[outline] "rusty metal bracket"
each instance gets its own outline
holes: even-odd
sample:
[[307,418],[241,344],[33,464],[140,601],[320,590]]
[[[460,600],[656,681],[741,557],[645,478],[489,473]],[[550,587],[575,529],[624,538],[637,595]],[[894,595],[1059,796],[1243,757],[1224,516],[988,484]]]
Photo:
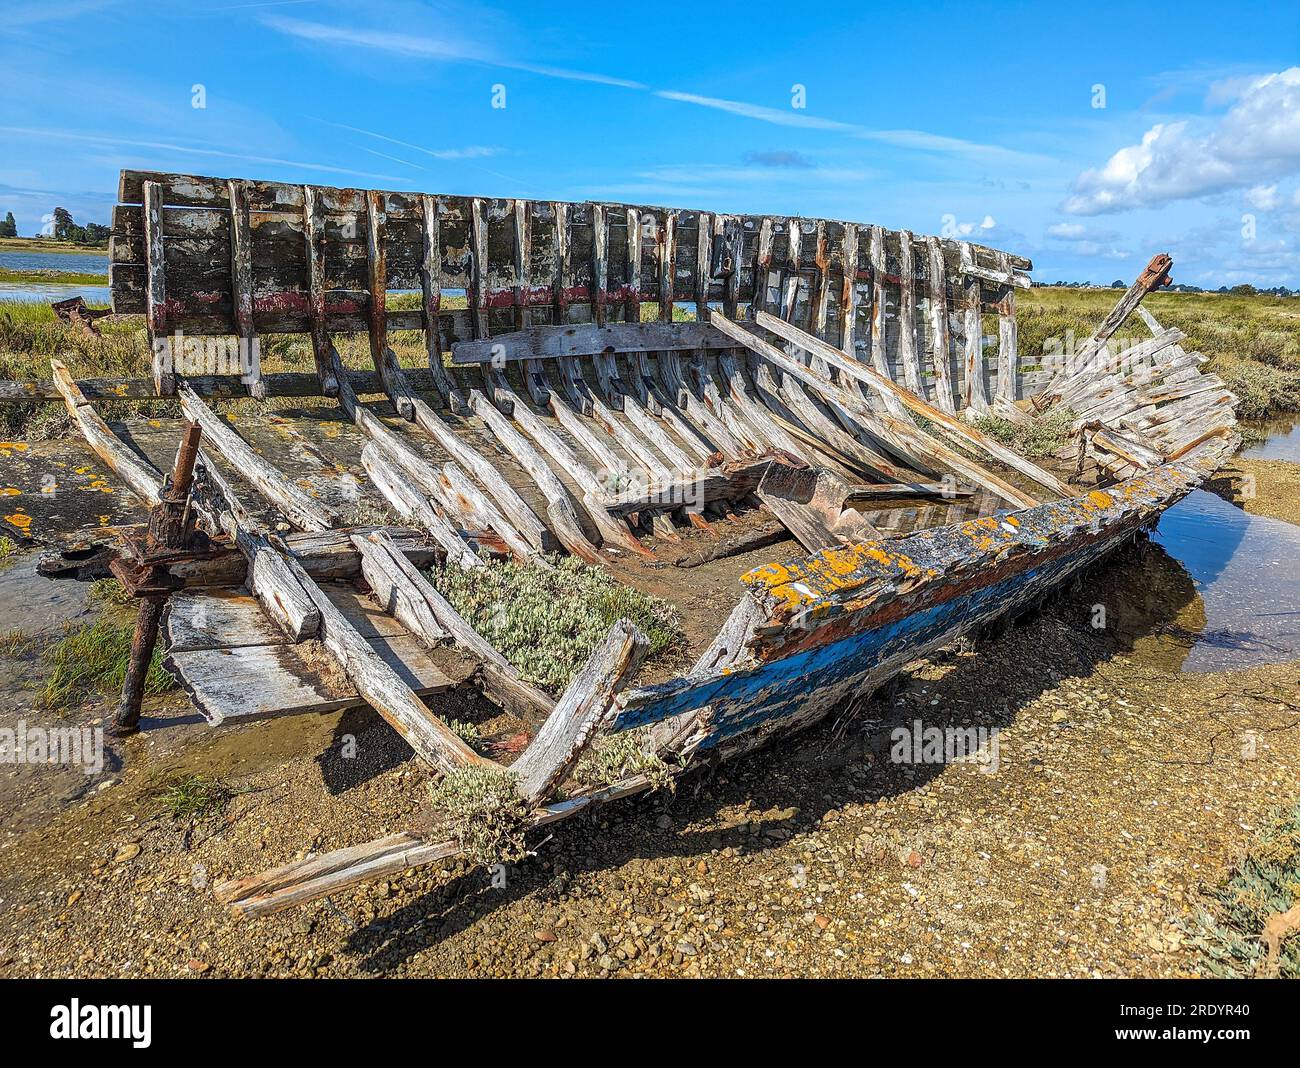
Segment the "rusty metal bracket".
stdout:
[[117,713],[111,731],[118,735],[137,731],[147,674],[167,598],[185,583],[170,571],[170,565],[207,555],[211,546],[205,533],[195,530],[195,515],[189,498],[201,435],[200,426],[189,423],[184,433],[171,474],[165,481],[146,528],[121,535],[122,552],[110,563],[110,570],[131,596],[140,600],[126,676]]

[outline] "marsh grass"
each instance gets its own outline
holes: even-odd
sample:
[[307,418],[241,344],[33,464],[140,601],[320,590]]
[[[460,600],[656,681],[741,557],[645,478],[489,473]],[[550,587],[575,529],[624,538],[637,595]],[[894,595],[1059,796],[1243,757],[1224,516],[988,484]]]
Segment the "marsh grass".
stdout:
[[72,272],[47,269],[15,270],[0,267],[0,283],[19,284],[56,284],[72,286],[100,286],[107,285],[109,280],[107,274]]
[[232,797],[249,791],[231,788],[220,780],[200,775],[187,775],[176,777],[166,782],[153,793],[154,798],[162,804],[163,811],[177,821],[199,820],[220,815]]
[[0,634],[0,655],[13,657],[21,655],[34,645],[34,640],[25,632],[20,629],[13,629]]
[[[1300,803],[1287,812],[1276,813],[1269,827],[1227,879],[1211,893],[1211,903],[1182,925],[1200,956],[1201,966],[1212,976],[1230,978],[1249,978],[1257,975],[1266,955],[1262,934],[1269,917],[1286,911],[1300,900]],[[1300,934],[1292,934],[1281,942],[1279,975],[1283,978],[1300,978]]]
[[[45,678],[37,702],[45,709],[62,712],[91,697],[111,694],[120,690],[126,675],[134,630],[135,614],[116,580],[101,580],[92,585],[91,601],[99,605],[99,614],[91,623],[65,625],[64,635],[44,653]],[[175,679],[161,666],[161,648],[156,646],[146,675],[145,696],[156,696],[175,688]]]
[[470,623],[527,678],[553,693],[561,693],[618,619],[628,617],[649,638],[651,659],[679,645],[683,639],[679,614],[670,603],[624,586],[602,569],[589,566],[573,557],[562,557],[551,570],[514,562],[494,562],[470,572],[454,566],[429,572],[434,585]]

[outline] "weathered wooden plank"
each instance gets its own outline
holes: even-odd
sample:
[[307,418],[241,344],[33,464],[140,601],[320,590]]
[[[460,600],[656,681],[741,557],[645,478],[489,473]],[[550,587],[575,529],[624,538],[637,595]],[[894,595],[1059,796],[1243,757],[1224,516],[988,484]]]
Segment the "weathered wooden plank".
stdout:
[[158,182],[146,182],[143,187],[145,248],[147,279],[146,302],[146,334],[153,364],[154,393],[165,396],[173,395],[175,385],[174,362],[168,331],[162,214],[162,192]]
[[423,243],[421,269],[421,292],[425,323],[426,348],[430,373],[443,402],[455,413],[464,414],[469,410],[463,392],[451,378],[443,364],[443,350],[439,320],[441,296],[441,260],[439,206],[438,198],[426,194],[420,198]]
[[545,801],[560,786],[609,718],[614,697],[633,676],[649,651],[649,641],[628,619],[622,619],[614,624],[604,642],[596,649],[556,703],[555,707],[528,747],[510,769],[519,776],[519,790],[524,797],[533,802]]
[[898,330],[898,360],[903,372],[905,387],[918,397],[925,397],[926,393],[922,378],[917,346],[916,300],[915,295],[916,271],[914,257],[914,237],[908,230],[902,230],[899,235],[899,296],[897,312]]
[[416,753],[436,768],[447,771],[469,764],[493,764],[476,753],[422,703],[396,670],[377,654],[317,585],[290,556],[284,560],[320,613],[319,637],[359,692],[411,745]]
[[237,332],[240,348],[242,368],[250,397],[264,401],[267,388],[261,378],[260,345],[253,319],[253,270],[249,211],[245,182],[233,179],[228,182],[231,210],[230,233],[230,268]]
[[[1018,395],[1018,373],[1019,363],[1015,289],[1009,285],[1002,293],[997,304],[999,330],[998,337],[998,378],[996,394],[998,398],[1007,402],[1014,402]],[[998,269],[1010,271],[1009,258],[1005,252],[997,252]]]
[[[312,186],[303,186],[303,224],[307,258],[309,297],[308,311],[314,360],[321,391],[327,396],[337,396],[338,384],[330,359],[330,346],[326,317],[326,260],[323,212],[317,191]],[[263,376],[263,383],[270,394],[271,388]]]
[[625,516],[646,511],[673,511],[683,507],[698,509],[711,502],[726,500],[739,500],[754,490],[771,460],[762,459],[748,462],[728,462],[631,489],[605,498],[606,509],[614,516]]
[[418,569],[385,531],[373,531],[366,535],[353,535],[352,540],[362,559],[363,572],[377,599],[418,638],[431,647],[445,636],[481,662],[483,686],[488,693],[509,708],[521,712],[527,717],[550,714],[555,703],[538,689],[522,680],[517,669],[460,614]]
[[450,563],[463,568],[472,568],[485,565],[473,548],[442,512],[441,506],[414,488],[391,452],[384,449],[378,439],[363,447],[361,458],[368,477],[385,498],[404,519],[417,523],[441,545]]
[[336,525],[336,518],[329,509],[308,495],[250,447],[244,439],[209,408],[182,380],[176,385],[183,412],[188,419],[202,428],[207,443],[218,451],[234,470],[257,487],[264,497],[278,508],[292,525],[303,531],[322,531]]
[[950,415],[956,412],[951,371],[951,337],[948,318],[947,285],[943,251],[936,236],[926,238],[928,283],[927,302],[929,315],[932,368],[934,373],[936,405],[941,411]]
[[[1038,502],[1031,497],[955,451],[947,448],[927,434],[885,413],[872,413],[861,400],[835,384],[820,378],[804,365],[792,360],[773,346],[736,325],[715,317],[714,322],[725,331],[733,331],[740,344],[756,346],[755,350],[786,372],[801,378],[825,396],[833,398],[860,419],[866,426],[897,445],[900,450],[946,466],[968,479],[993,491],[1017,507],[1027,507]],[[779,323],[787,330],[798,330],[763,313],[763,324],[768,325],[769,320]],[[849,373],[859,372],[868,375],[867,381],[872,381],[870,368],[859,365]],[[810,344],[818,340],[804,334]],[[913,403],[920,401],[908,394]],[[843,359],[843,353],[835,357]]]
[[968,276],[965,286],[962,320],[964,378],[962,395],[964,404],[969,413],[986,413],[989,407],[985,384],[985,365],[984,361],[981,313],[982,290],[979,278],[968,269],[973,263],[974,254],[969,244],[961,243],[962,268]]
[[913,395],[892,381],[849,358],[826,343],[800,332],[788,324],[767,315],[760,315],[757,323],[798,346],[818,347],[829,364],[868,384],[895,394],[911,409],[938,423],[946,430],[981,449],[985,453],[1026,475],[1037,483],[1064,497],[1074,496],[1075,492],[1072,487],[1009,448]]

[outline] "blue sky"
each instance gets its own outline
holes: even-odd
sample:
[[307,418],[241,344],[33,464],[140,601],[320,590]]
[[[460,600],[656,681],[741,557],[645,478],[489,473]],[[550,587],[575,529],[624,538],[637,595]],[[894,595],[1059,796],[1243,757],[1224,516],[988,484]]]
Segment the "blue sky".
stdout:
[[1300,4],[1136,4],[821,4],[486,4],[416,0],[212,0],[202,3],[96,0],[8,0],[0,19],[0,210],[13,211],[25,235],[58,203],[81,221],[108,222],[120,167],[492,196],[622,200],[690,208],[828,216],[928,233],[953,232],[1031,256],[1039,280],[1132,280],[1155,250],[1174,254],[1176,282],[1300,284]]

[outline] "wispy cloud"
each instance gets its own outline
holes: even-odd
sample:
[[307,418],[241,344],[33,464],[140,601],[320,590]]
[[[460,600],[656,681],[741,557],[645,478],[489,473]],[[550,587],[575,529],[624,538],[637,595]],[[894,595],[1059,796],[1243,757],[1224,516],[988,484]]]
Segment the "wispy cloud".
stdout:
[[431,149],[377,132],[330,120],[315,119],[323,124],[366,136],[428,155],[439,160],[463,160],[485,158],[500,154],[501,149],[489,146],[473,145],[451,149]]
[[80,18],[113,5],[117,0],[71,0],[61,3],[54,3],[49,0],[37,0],[37,2],[8,6],[4,13],[0,31],[31,25]]
[[590,82],[629,89],[645,89],[642,83],[597,73],[535,64],[501,57],[470,43],[450,38],[442,38],[374,30],[362,30],[350,25],[340,27],[269,14],[260,20],[267,27],[290,36],[310,42],[364,47],[406,57],[457,62],[469,62],[528,72],[559,79]]
[[410,58],[452,62],[467,62],[527,72],[554,78],[650,92],[660,98],[780,126],[837,132],[883,143],[910,150],[1012,161],[1041,160],[1046,158],[995,146],[914,130],[874,130],[852,123],[813,115],[801,109],[775,107],[669,89],[656,89],[637,81],[596,72],[555,67],[497,55],[475,44],[447,37],[435,37],[331,25],[270,14],[260,20],[266,27],[292,37],[315,43],[367,48]]
[[813,162],[797,151],[779,150],[769,150],[767,151],[752,151],[746,154],[745,161],[759,166],[779,168],[813,168]]
[[849,132],[856,132],[859,128],[851,124],[810,115],[801,110],[776,108],[736,101],[670,90],[656,90],[655,95],[664,99],[701,106],[777,125]]
[[158,152],[197,155],[296,168],[383,181],[401,181],[398,177],[340,167],[336,165],[255,155],[214,148],[126,138],[108,135],[83,133],[74,131],[7,126],[0,126],[0,133],[39,138],[47,138],[118,147],[134,147]]

